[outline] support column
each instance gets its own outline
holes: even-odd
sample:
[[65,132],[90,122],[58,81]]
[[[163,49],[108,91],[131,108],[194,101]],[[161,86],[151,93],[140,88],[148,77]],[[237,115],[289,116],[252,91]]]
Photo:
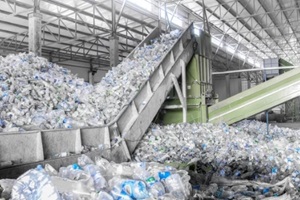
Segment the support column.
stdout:
[[187,122],[187,88],[186,84],[187,86],[186,79],[186,68],[185,64],[183,60],[181,60],[182,74],[182,94],[184,103],[183,114],[183,122]]
[[171,74],[171,78],[173,83],[175,87],[175,89],[177,93],[179,99],[182,105],[183,111],[183,122],[186,123],[187,121],[187,102],[185,100],[181,90],[180,91],[180,87],[176,77],[174,74]]
[[226,83],[226,98],[229,98],[231,94],[230,87],[230,75],[226,74],[228,75],[225,75]]
[[110,44],[110,67],[113,67],[118,65],[119,63],[119,54],[118,50],[119,38],[116,36],[112,36],[109,38]]
[[152,7],[152,12],[157,12],[158,19],[157,24],[157,28],[158,26],[160,33],[161,31],[161,3],[162,5],[161,1],[157,1],[158,10],[157,8],[156,10],[156,8],[153,4]]
[[40,13],[39,0],[34,0],[34,8],[33,12],[28,14],[28,23],[29,21],[28,30],[28,35],[29,39],[28,44],[29,48],[29,52],[32,52],[39,56],[41,56],[42,43],[41,42],[41,22],[42,16]]
[[92,58],[90,61],[90,69],[88,73],[88,77],[89,83],[93,85],[94,83],[94,74],[98,71],[94,70],[92,62]]
[[251,87],[251,82],[250,77],[251,79],[250,72],[247,72],[247,89],[250,89]]
[[117,25],[116,22],[116,15],[115,4],[115,0],[113,0],[111,1],[112,11],[112,34],[110,38],[109,37],[110,47],[110,67],[113,67],[118,65],[119,63],[119,53],[118,49],[119,39],[116,34]]
[[240,75],[238,77],[238,93],[239,93],[243,91],[242,88],[242,79]]

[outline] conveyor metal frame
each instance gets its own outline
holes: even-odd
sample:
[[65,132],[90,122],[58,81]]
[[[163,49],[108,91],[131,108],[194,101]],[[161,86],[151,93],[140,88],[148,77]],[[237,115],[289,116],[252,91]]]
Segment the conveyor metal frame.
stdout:
[[277,106],[300,95],[300,68],[296,68],[294,69],[267,81],[247,90],[222,101],[208,108],[209,122],[216,123],[224,122],[228,124],[231,124]]
[[[110,160],[117,162],[121,162],[131,160],[130,155],[135,149],[141,138],[148,128],[164,101],[173,86],[172,77],[173,75],[178,78],[182,72],[182,65],[187,65],[194,53],[193,45],[194,41],[193,32],[193,23],[182,33],[181,36],[166,54],[147,81],[142,85],[140,90],[134,95],[129,102],[120,112],[113,121],[104,126],[94,127],[86,127],[78,129],[42,130],[18,133],[0,133],[0,163],[6,162],[15,161],[17,165],[6,167],[0,167],[0,178],[17,177],[23,172],[39,163],[42,164],[48,163],[57,168],[63,165],[66,165],[76,161],[81,152],[82,146],[92,146],[96,147],[100,145],[107,149],[104,156]],[[136,48],[136,49],[146,44],[151,40],[158,37],[160,33],[157,27]],[[119,145],[111,146],[110,139],[113,135],[119,135],[122,139]],[[63,152],[73,152],[75,155],[62,158],[50,159],[55,155]],[[95,155],[100,155],[102,151],[88,152],[88,154]],[[134,51],[127,57],[132,59]]]

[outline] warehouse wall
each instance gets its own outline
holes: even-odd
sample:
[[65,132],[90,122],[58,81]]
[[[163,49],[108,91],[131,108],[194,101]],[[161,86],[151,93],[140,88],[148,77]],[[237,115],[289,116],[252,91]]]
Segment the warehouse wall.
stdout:
[[219,99],[220,101],[225,99],[229,97],[239,93],[246,89],[245,87],[242,87],[242,80],[241,78],[233,77],[229,77],[229,88],[226,88],[227,81],[225,76],[213,76],[213,84],[215,92],[219,95]]
[[244,91],[250,88],[247,88],[250,86],[247,79],[245,78],[241,78],[241,90]]
[[[88,63],[79,62],[71,61],[63,61],[65,62],[61,62],[57,63],[57,64],[70,70],[74,74],[78,74],[76,75],[80,78],[82,78],[87,82],[89,82],[89,70],[90,64]],[[105,76],[105,75],[107,71],[105,70],[98,70],[96,74],[94,76],[94,83],[96,83],[100,82],[103,76]]]

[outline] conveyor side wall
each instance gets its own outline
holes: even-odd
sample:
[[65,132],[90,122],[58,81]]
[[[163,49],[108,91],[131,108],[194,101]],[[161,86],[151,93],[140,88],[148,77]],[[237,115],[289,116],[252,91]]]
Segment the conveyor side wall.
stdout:
[[295,68],[297,69],[292,70],[254,87],[243,92],[233,96],[210,107],[208,109],[209,122],[215,123],[224,122],[232,124],[241,120],[262,112],[272,108],[296,97],[300,95],[300,68]]

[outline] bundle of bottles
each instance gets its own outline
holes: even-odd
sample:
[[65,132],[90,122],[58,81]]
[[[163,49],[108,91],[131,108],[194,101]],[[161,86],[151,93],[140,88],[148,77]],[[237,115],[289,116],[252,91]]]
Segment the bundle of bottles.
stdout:
[[14,200],[21,199],[28,199],[32,200],[43,199],[51,199],[55,200],[62,199],[80,199],[109,200],[120,199],[126,200],[143,199],[160,199],[164,200],[179,199],[186,199],[190,196],[191,186],[189,183],[190,178],[187,171],[177,170],[169,166],[162,165],[157,163],[124,163],[118,164],[111,162],[99,157],[95,159],[95,162],[85,155],[78,158],[78,162],[66,167],[61,167],[57,172],[53,167],[48,164],[44,166],[39,165],[34,169],[28,171],[15,180],[9,179],[0,180],[0,187],[7,189],[0,191],[0,197],[10,198]]

